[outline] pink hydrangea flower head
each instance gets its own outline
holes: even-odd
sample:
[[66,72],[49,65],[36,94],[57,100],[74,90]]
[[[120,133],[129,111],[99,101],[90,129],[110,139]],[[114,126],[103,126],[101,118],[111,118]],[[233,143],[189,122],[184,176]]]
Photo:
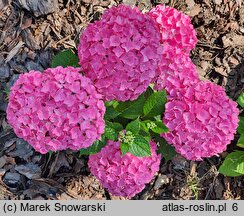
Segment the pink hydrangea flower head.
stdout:
[[159,91],[163,89],[167,91],[168,98],[178,97],[190,86],[195,84],[199,82],[198,71],[197,73],[196,67],[191,60],[188,54],[185,54],[180,48],[170,46],[169,44],[165,44],[163,48],[163,52],[160,64],[159,65],[158,71],[159,76],[155,80],[155,87],[154,85],[155,90]]
[[103,118],[105,111],[105,107],[100,94],[98,94],[90,79],[82,76],[79,68],[68,67],[66,68],[58,67],[45,70],[43,74],[37,71],[32,71],[26,74],[21,75],[17,81],[11,89],[7,111],[7,117],[8,121],[13,128],[16,134],[28,142],[39,152],[44,154],[51,150],[54,151],[68,149],[76,150],[89,147],[95,141],[100,138],[104,131],[105,124]]
[[179,48],[186,53],[188,53],[196,46],[197,42],[196,31],[195,31],[193,26],[189,17],[180,11],[177,10],[168,6],[162,5],[158,5],[150,11],[149,14],[156,22],[157,23],[160,30],[161,36],[161,43],[163,44],[167,43],[172,46],[174,47],[178,47]]
[[134,100],[143,92],[147,89],[148,86],[156,75],[158,65],[162,51],[162,47],[160,43],[160,35],[155,22],[147,15],[140,12],[138,8],[133,8],[120,4],[119,6],[108,9],[103,15],[101,20],[88,25],[88,26],[81,35],[78,49],[78,53],[81,65],[85,75],[93,81],[99,92],[103,95],[105,100],[113,100],[115,99],[119,101]]
[[91,173],[98,178],[104,187],[115,196],[122,196],[130,198],[134,196],[143,190],[146,184],[150,182],[154,175],[159,169],[160,162],[161,156],[156,154],[156,144],[150,141],[152,152],[152,156],[148,157],[136,157],[130,153],[126,153],[123,157],[121,154],[120,147],[120,142],[116,142],[109,140],[107,145],[98,153],[89,157],[89,161],[88,163]]
[[177,149],[175,150],[189,160],[201,160],[204,158],[213,156],[225,151],[228,144],[233,140],[238,124],[238,117],[239,111],[235,102],[228,98],[223,88],[213,83],[205,81],[202,81],[197,84],[187,88],[187,90],[181,98],[177,97],[171,100],[167,103],[163,121],[169,129],[171,131],[161,135]]

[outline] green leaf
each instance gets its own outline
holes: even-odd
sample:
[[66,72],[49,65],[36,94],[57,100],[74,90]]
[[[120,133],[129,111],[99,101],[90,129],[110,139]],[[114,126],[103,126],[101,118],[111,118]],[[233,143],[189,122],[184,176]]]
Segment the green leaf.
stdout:
[[104,118],[108,120],[114,119],[115,118],[121,114],[120,112],[116,111],[114,107],[110,106],[106,108],[106,112]]
[[140,122],[141,126],[141,129],[146,132],[149,132],[149,128],[148,128],[147,124],[151,122],[150,120],[144,120],[146,121],[142,121]]
[[148,141],[142,136],[139,136],[139,135],[135,137],[134,142],[134,143],[129,146],[129,152],[138,157],[152,156],[151,155],[151,147]]
[[240,118],[238,129],[237,129],[239,134],[244,134],[244,117],[240,116],[239,115],[239,120]]
[[168,132],[169,130],[163,123],[162,121],[154,121],[146,120],[141,122],[141,127],[144,131],[148,132],[149,131],[148,124],[152,123],[156,125],[156,127],[152,128],[151,131],[153,131],[155,133],[160,134]]
[[162,120],[161,122],[157,121],[155,122],[154,123],[158,126],[156,127],[151,129],[152,131],[158,134],[160,134],[168,132],[170,130],[163,124]]
[[106,121],[106,125],[107,125],[112,128],[118,132],[121,132],[119,131],[123,130],[123,126],[119,123],[115,122],[112,122]]
[[106,145],[107,141],[103,136],[101,140],[99,140],[95,141],[92,145],[93,146],[87,147],[89,148],[80,149],[79,156],[86,155],[96,154],[96,153],[100,152],[102,148]]
[[111,140],[116,141],[118,137],[118,133],[115,129],[110,127],[107,125],[105,127],[104,135],[107,139]]
[[151,139],[151,137],[149,131],[140,130],[138,134],[144,137],[144,139],[146,139],[149,143]]
[[244,151],[240,151],[241,153],[237,161],[237,166],[235,171],[238,173],[242,174],[243,176],[244,172]]
[[124,118],[119,115],[119,116],[114,119],[113,121],[117,123],[118,122],[123,126],[123,130],[131,120],[126,118]]
[[54,68],[58,66],[68,67],[67,66],[79,67],[79,60],[76,54],[70,49],[63,51],[54,56],[51,63],[51,67]]
[[174,148],[175,147],[173,147],[166,142],[166,140],[161,137],[158,137],[157,140],[159,144],[159,147],[157,152],[162,154],[162,155],[165,159],[167,161],[171,160],[176,154],[176,152]]
[[129,153],[129,144],[125,143],[121,143],[120,146],[121,152],[123,157],[128,151]]
[[242,134],[239,139],[237,143],[237,146],[243,148],[244,148],[244,134]]
[[158,115],[153,118],[157,121],[162,121],[162,116],[160,115]]
[[139,119],[137,119],[129,123],[126,127],[126,131],[130,131],[134,134],[138,134],[140,130],[140,123]]
[[114,107],[119,104],[118,103],[118,102],[114,100],[110,101],[106,101],[105,104],[106,107],[113,106]]
[[223,163],[220,167],[218,171],[224,175],[226,176],[230,176],[234,177],[235,176],[239,176],[242,174],[244,174],[244,151],[235,151],[237,152],[230,153],[225,159]]
[[154,93],[153,89],[149,86],[144,94],[144,95],[146,99]]
[[164,108],[165,104],[167,101],[166,91],[165,90],[158,92],[154,92],[153,94],[149,96],[144,105],[143,110],[144,116],[150,117],[154,117],[155,116],[160,115],[164,112]]
[[238,97],[237,101],[239,105],[243,108],[244,108],[244,93],[240,93],[242,94]]
[[137,100],[133,101],[128,101],[119,103],[119,104],[116,108],[117,111],[123,113],[119,116],[129,119],[135,119],[139,117],[139,116],[143,114],[143,106],[145,102],[145,98],[143,93],[142,95],[139,96]]

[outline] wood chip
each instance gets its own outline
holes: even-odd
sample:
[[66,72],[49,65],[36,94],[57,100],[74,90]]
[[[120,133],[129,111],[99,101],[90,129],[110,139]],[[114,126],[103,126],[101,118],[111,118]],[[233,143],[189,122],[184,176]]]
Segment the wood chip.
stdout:
[[43,1],[29,0],[17,0],[17,1],[21,7],[31,12],[37,17],[43,15],[44,15],[58,11],[58,0],[47,0]]
[[185,0],[186,3],[189,9],[192,9],[195,5],[195,4],[194,0]]
[[225,48],[230,46],[231,47],[235,47],[244,46],[244,36],[242,35],[233,35],[235,36],[228,35],[230,36],[225,36],[222,38],[223,44]]
[[213,0],[213,1],[216,5],[220,5],[222,2],[222,0]]
[[239,61],[235,58],[231,56],[232,57],[228,57],[230,58],[228,59],[230,64],[234,65],[232,66],[237,66],[239,63]]
[[32,19],[30,18],[25,18],[22,23],[21,28],[22,30],[27,28],[31,26],[32,22]]
[[226,77],[229,75],[225,72],[227,71],[222,67],[216,67],[215,70],[216,72],[223,76],[227,76]]
[[16,54],[17,56],[17,54],[24,44],[24,42],[23,41],[19,41],[19,43],[11,50],[7,56],[6,61],[5,59],[5,63],[9,62]]
[[189,16],[192,17],[196,16],[197,15],[201,12],[201,6],[198,4],[196,4],[196,5],[192,7],[190,11],[188,13]]
[[7,0],[0,0],[0,10],[1,10],[9,4],[9,1]]

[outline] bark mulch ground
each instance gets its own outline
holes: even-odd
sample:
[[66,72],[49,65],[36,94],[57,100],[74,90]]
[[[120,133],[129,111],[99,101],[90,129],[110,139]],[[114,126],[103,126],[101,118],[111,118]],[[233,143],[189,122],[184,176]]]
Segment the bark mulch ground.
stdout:
[[[24,0],[0,0],[0,199],[57,199],[61,200],[72,199],[123,199],[119,197],[111,196],[90,173],[87,164],[87,157],[79,157],[78,152],[66,151],[53,154],[42,155],[34,151],[31,146],[16,136],[6,121],[7,91],[17,79],[19,74],[34,70],[42,71],[48,67],[53,55],[62,49],[76,48],[80,32],[86,27],[88,23],[97,20],[105,10],[113,5],[124,3],[137,6],[143,11],[147,11],[152,7],[160,3],[164,3],[180,10],[190,16],[197,32],[199,41],[196,48],[192,52],[192,59],[197,66],[201,79],[206,79],[225,87],[227,94],[235,100],[244,89],[244,4],[239,0],[166,0],[159,1],[141,0],[54,0],[44,4],[40,1]],[[168,162],[162,161],[159,172],[140,194],[137,195],[132,199],[244,199],[244,177],[229,178],[222,175],[217,171],[227,153],[226,152],[217,157],[213,157],[200,162],[190,162],[178,155]],[[234,151],[237,138],[229,146],[228,151]]]

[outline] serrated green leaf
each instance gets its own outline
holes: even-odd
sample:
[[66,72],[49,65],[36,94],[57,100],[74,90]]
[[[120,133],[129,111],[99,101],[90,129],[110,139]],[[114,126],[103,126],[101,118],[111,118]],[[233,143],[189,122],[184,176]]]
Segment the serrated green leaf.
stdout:
[[137,119],[129,123],[126,127],[126,131],[131,131],[134,135],[135,133],[135,135],[139,133],[140,129],[140,123],[139,119]]
[[113,107],[117,105],[115,104],[118,104],[118,102],[114,100],[110,101],[105,101],[105,105],[106,107],[113,106]]
[[243,176],[244,172],[244,151],[240,151],[242,152],[237,161],[237,166],[235,170],[236,172],[242,174]]
[[123,126],[123,130],[130,121],[130,119],[124,118],[119,115],[119,116],[114,119],[113,121],[117,123],[118,122]]
[[123,157],[128,151],[129,153],[129,144],[125,143],[121,143],[120,146],[121,152]]
[[144,105],[143,110],[144,116],[149,117],[153,117],[162,114],[164,112],[164,108],[166,101],[167,103],[167,98],[166,91],[165,90],[158,92],[154,92],[153,94],[148,97]]
[[157,140],[159,144],[159,146],[157,152],[163,155],[161,156],[164,157],[166,161],[168,161],[172,159],[176,154],[176,152],[174,148],[175,147],[173,147],[169,144],[166,142],[166,140],[161,137],[158,137]]
[[148,124],[150,124],[151,123],[156,125],[158,127],[155,127],[151,129],[149,129],[155,133],[160,134],[168,132],[169,130],[163,123],[162,121],[158,121],[144,120],[146,121],[142,121],[141,123],[141,127],[144,131],[148,132],[146,131],[149,131]]
[[70,49],[63,51],[54,56],[51,63],[51,67],[54,68],[58,66],[68,67],[67,66],[79,67],[79,60],[76,54]]
[[106,139],[102,138],[102,140],[98,140],[93,143],[92,146],[89,147],[84,149],[80,149],[79,154],[79,156],[86,155],[96,154],[96,153],[100,152],[102,148],[106,145],[107,141]]
[[149,143],[151,139],[151,137],[149,131],[140,130],[138,134],[144,137],[144,139],[146,139]]
[[239,117],[239,121],[240,119],[239,123],[238,128],[237,130],[239,134],[244,134],[244,117],[240,116]]
[[144,137],[140,136],[136,136],[134,140],[133,145],[132,143],[129,147],[129,152],[138,157],[142,157],[151,156],[151,147],[149,143]]
[[146,132],[149,132],[149,128],[148,128],[147,124],[151,122],[150,120],[144,120],[146,121],[142,121],[140,122],[141,126],[141,129]]
[[123,102],[119,102],[117,106],[115,106],[115,108],[118,112],[122,113],[124,111],[129,107],[131,106],[133,102],[131,101],[127,101]]
[[119,123],[115,122],[112,122],[106,121],[106,125],[112,128],[118,132],[122,131],[123,130],[123,126]]
[[162,121],[162,116],[160,115],[158,115],[153,118],[157,121]]
[[239,105],[243,108],[244,108],[244,93],[240,93],[242,94],[238,97],[237,101]]
[[144,95],[146,99],[154,93],[153,89],[149,86],[144,94]]
[[111,140],[116,141],[118,137],[118,133],[115,129],[110,127],[107,125],[105,127],[104,135],[107,139]]
[[155,121],[154,123],[158,126],[156,127],[151,129],[152,131],[158,134],[160,134],[168,132],[170,130],[162,123],[164,122]]
[[120,112],[116,111],[114,107],[110,106],[106,108],[106,112],[104,117],[106,120],[110,120],[115,118],[121,114]]
[[237,146],[243,148],[244,148],[244,134],[242,134],[239,139],[237,143]]
[[237,152],[230,153],[225,159],[223,163],[220,167],[218,171],[224,175],[226,176],[230,176],[234,177],[235,176],[239,176],[242,174],[244,174],[244,151],[235,151]]
[[143,108],[146,98],[145,100],[144,94],[143,94],[139,96],[137,100],[133,101],[128,101],[119,103],[119,104],[116,108],[117,111],[122,113],[121,114],[120,116],[129,119],[135,119],[139,117],[139,116],[143,114]]

